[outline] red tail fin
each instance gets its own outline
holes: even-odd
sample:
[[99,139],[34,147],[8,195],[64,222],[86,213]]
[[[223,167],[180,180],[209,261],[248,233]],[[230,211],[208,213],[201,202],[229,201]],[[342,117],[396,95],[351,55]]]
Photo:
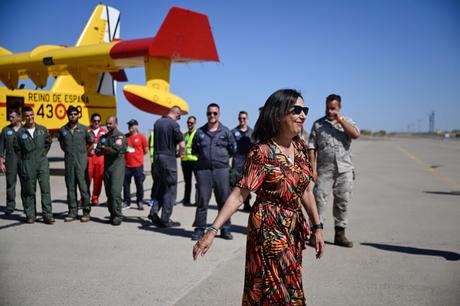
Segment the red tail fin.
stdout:
[[171,58],[173,62],[214,61],[218,62],[219,59],[207,15],[180,8],[174,7],[169,12],[149,49],[149,55],[152,57],[166,57]]

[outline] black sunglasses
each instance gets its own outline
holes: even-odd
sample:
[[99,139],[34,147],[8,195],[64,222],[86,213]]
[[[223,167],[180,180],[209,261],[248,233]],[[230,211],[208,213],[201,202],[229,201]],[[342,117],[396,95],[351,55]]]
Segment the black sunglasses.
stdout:
[[218,112],[207,112],[207,116],[211,116],[212,115],[217,116],[218,114]]
[[188,121],[187,124],[194,124],[195,122]]
[[74,112],[75,113],[70,113],[69,116],[78,116],[78,113]]
[[247,118],[245,117],[240,117],[237,119],[242,120],[247,120]]
[[94,122],[100,122],[102,120],[98,119],[100,120],[96,119],[91,120]]
[[293,110],[291,112],[297,115],[300,115],[302,111],[304,112],[305,116],[308,114],[309,108],[307,107],[302,107],[298,105],[294,105],[293,108]]

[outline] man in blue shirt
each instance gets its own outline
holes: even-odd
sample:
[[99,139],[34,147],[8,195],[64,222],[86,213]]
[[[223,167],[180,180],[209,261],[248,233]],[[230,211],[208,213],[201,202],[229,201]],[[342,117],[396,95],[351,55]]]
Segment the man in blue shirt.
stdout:
[[[212,191],[214,191],[219,211],[223,206],[231,191],[229,179],[229,158],[235,153],[236,145],[234,138],[230,130],[219,122],[220,112],[220,108],[218,104],[212,103],[207,106],[207,116],[208,122],[197,130],[192,147],[192,154],[198,155],[197,170],[197,175],[198,199],[195,220],[193,225],[195,229],[191,240],[199,240],[204,234],[207,223],[207,210]],[[230,220],[228,220],[221,230],[221,237],[228,240],[233,239],[230,229]]]
[[[231,131],[235,139],[236,143],[236,152],[232,160],[232,169],[230,173],[230,181],[232,188],[237,183],[242,174],[243,167],[246,159],[247,154],[254,143],[252,137],[253,129],[248,126],[248,113],[245,111],[240,111],[238,117],[239,125]],[[244,206],[243,211],[249,212],[251,208],[250,203],[251,196],[249,195],[244,202]]]
[[[177,193],[177,163],[176,159],[177,155],[180,157],[184,155],[185,146],[184,139],[179,126],[176,121],[179,120],[182,112],[178,106],[173,106],[169,111],[167,115],[162,117],[155,122],[154,127],[154,164],[153,168],[155,180],[154,181],[154,187],[155,193],[154,198],[158,201],[157,205],[152,206],[148,217],[155,226],[162,227],[173,227],[180,226],[180,223],[170,219],[176,199]],[[176,155],[176,147],[179,146],[179,153]],[[161,208],[161,217],[157,215]]]

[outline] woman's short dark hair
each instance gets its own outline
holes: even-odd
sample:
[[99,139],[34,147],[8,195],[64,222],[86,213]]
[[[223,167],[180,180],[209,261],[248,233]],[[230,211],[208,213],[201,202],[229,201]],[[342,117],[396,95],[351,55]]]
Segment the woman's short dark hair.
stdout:
[[298,98],[304,99],[299,91],[292,89],[282,89],[272,93],[265,103],[260,113],[254,128],[253,137],[256,141],[265,142],[278,135],[280,128],[280,122],[283,116],[289,113],[290,109],[294,106]]

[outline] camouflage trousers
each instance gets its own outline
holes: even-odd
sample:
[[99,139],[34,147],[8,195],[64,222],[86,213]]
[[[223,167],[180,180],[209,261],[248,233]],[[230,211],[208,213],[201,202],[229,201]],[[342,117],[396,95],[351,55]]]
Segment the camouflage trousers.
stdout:
[[332,190],[333,198],[333,215],[335,226],[346,228],[347,224],[347,219],[348,207],[351,201],[351,195],[353,183],[353,171],[348,171],[340,174],[336,169],[334,170],[330,170],[318,172],[318,178],[315,186],[313,190],[317,206],[319,216],[322,223],[325,223],[326,208],[329,197]]

